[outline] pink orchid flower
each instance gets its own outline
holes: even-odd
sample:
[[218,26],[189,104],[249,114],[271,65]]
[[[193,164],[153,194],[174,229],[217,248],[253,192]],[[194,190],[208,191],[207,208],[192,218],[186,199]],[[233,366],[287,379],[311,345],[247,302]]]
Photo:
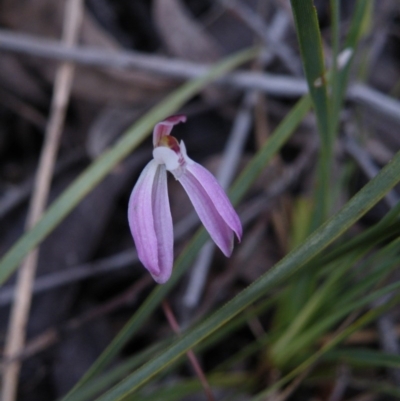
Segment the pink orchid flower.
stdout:
[[128,211],[128,217],[130,228],[137,250],[139,258],[157,283],[165,283],[171,276],[173,264],[173,228],[167,188],[167,169],[182,184],[202,222],[216,244],[228,258],[231,254],[233,249],[234,233],[240,242],[242,234],[242,227],[239,218],[225,193],[213,175],[203,167],[188,157],[183,141],[179,142],[170,133],[174,125],[186,121],[186,117],[182,115],[170,117],[156,125],[153,132],[153,158],[143,170],[130,196]]

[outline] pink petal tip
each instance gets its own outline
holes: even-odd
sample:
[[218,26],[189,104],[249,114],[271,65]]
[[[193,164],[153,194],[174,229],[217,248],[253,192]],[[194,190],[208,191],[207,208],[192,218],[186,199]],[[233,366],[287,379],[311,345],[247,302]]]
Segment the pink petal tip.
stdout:
[[174,125],[176,125],[182,122],[186,122],[187,119],[185,115],[173,115],[160,122],[154,127],[153,134],[153,146],[156,147],[162,137],[170,135],[171,132]]

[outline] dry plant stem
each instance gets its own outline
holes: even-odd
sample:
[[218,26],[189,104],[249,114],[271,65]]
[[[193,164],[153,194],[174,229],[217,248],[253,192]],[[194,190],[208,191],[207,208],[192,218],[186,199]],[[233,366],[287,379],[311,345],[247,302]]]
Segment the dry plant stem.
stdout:
[[[68,48],[55,41],[41,39],[0,29],[0,50],[63,61],[69,61],[90,66],[128,69],[135,69],[167,77],[181,79],[194,79],[206,73],[210,67],[209,65],[150,55],[146,55],[142,53],[129,51],[107,51],[90,47],[80,47]],[[308,87],[304,79],[289,76],[256,72],[243,71],[229,74],[215,81],[215,83],[239,89],[253,89],[276,96],[294,98],[301,96],[308,93]],[[349,85],[347,93],[347,99],[367,107],[376,113],[388,118],[393,122],[400,126],[400,102],[363,84],[357,83]]]
[[[140,70],[166,77],[178,79],[193,79],[204,75],[209,70],[210,65],[146,54],[134,51],[112,51],[83,46],[71,48],[61,45],[55,41],[41,39],[36,37],[13,33],[9,31],[0,29],[0,50],[63,61],[70,61],[84,65],[129,70]],[[262,73],[254,73],[245,71],[228,74],[214,82],[241,89],[255,89],[282,96],[297,97],[308,92],[307,84],[304,79],[281,75],[273,75]]]
[[[264,41],[267,46],[267,50],[273,52],[276,56],[280,58],[285,67],[293,74],[297,76],[301,75],[301,66],[296,56],[290,47],[285,42],[281,41],[281,37],[277,37],[276,29],[268,29],[265,22],[259,14],[254,11],[244,2],[228,0],[220,0],[221,4],[236,15],[254,32]],[[277,14],[285,17],[286,22],[288,19],[287,14],[278,11]]]
[[[89,278],[94,277],[127,267],[132,268],[132,265],[138,262],[137,252],[133,249],[118,253],[109,257],[90,263],[86,263],[60,271],[58,271],[41,276],[36,279],[32,290],[35,295],[46,291],[53,290],[62,286]],[[0,291],[0,306],[7,305],[11,300],[16,286],[11,285],[2,288]]]
[[[65,62],[57,71],[49,121],[46,130],[45,140],[36,176],[33,196],[30,204],[26,226],[28,230],[39,220],[46,205],[58,147],[61,134],[73,76],[73,65]],[[5,348],[5,356],[11,358],[19,353],[24,345],[26,327],[30,309],[32,289],[38,257],[38,249],[34,249],[25,259],[18,274],[14,303],[12,307]],[[65,22],[63,32],[63,41],[66,46],[72,47],[76,42],[78,31],[82,17],[82,0],[69,0],[66,4]],[[8,365],[3,375],[2,401],[12,401],[16,400],[19,373],[21,364],[17,361]]]
[[[214,397],[205,375],[198,361],[196,356],[192,350],[189,350],[186,354],[191,363],[193,368],[195,371],[202,385],[206,395],[209,401],[215,401]],[[178,335],[180,334],[180,328],[176,319],[169,304],[166,300],[163,300],[162,305],[165,315],[173,331]]]

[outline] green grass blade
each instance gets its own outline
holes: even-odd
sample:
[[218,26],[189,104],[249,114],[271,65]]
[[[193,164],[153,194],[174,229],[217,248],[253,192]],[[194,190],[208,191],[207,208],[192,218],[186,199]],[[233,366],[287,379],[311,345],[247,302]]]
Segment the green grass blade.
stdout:
[[[194,394],[203,393],[203,389],[201,383],[196,379],[190,379],[181,382],[169,385],[151,392],[145,395],[140,395],[136,394],[133,396],[125,398],[125,401],[172,401],[181,400],[186,397],[190,396],[194,396]],[[240,388],[249,387],[252,381],[250,377],[242,374],[228,374],[210,375],[207,379],[210,385],[215,388],[220,388],[235,389],[235,394]]]
[[[362,21],[365,17],[367,9],[365,0],[358,0],[345,44],[345,49],[351,49],[351,58],[342,66],[338,66],[336,61],[340,48],[340,0],[330,0],[332,21],[333,61],[331,70],[325,77],[325,69],[323,60],[322,47],[317,16],[312,0],[293,0],[292,4],[296,27],[305,73],[316,114],[321,143],[321,149],[318,161],[316,175],[317,181],[314,194],[314,211],[311,218],[310,231],[318,227],[326,218],[330,210],[330,204],[334,198],[336,191],[330,176],[333,164],[333,148],[339,124],[341,108],[346,90],[352,58],[362,32]],[[275,316],[277,323],[283,327],[294,320],[301,313],[300,308],[316,290],[317,282],[312,274],[299,274],[293,281],[291,287],[286,290],[294,296],[282,297],[282,301],[278,307],[278,312]],[[331,95],[329,99],[327,88],[329,85]]]
[[[363,286],[357,286],[353,294],[344,294],[341,303],[337,302],[337,298],[332,300],[333,303],[332,308],[324,311],[320,320],[312,325],[304,331],[300,332],[293,342],[288,343],[287,347],[280,351],[282,352],[276,356],[276,351],[272,357],[275,357],[274,362],[284,368],[287,364],[292,366],[297,357],[312,349],[320,338],[351,313],[361,309],[367,306],[372,302],[389,293],[394,290],[398,290],[400,286],[396,283],[390,286],[373,292],[367,296],[355,299],[356,294],[362,292],[367,287],[372,287],[376,281],[374,283],[373,279],[379,280],[379,275],[373,275],[370,280],[363,284]],[[270,345],[273,352],[274,350],[274,345]]]
[[337,311],[333,312],[329,315],[300,335],[296,340],[295,348],[290,345],[286,351],[289,354],[295,354],[296,350],[304,348],[314,343],[324,333],[331,328],[342,319],[350,313],[367,306],[372,302],[377,300],[387,294],[400,288],[400,282],[396,282],[381,289],[377,290],[370,294],[365,296],[362,298],[338,307]]
[[339,263],[335,262],[330,265],[332,272],[330,276],[312,295],[305,304],[286,330],[280,335],[278,341],[271,346],[271,356],[278,366],[283,366],[289,360],[294,352],[288,352],[289,349],[297,349],[300,347],[296,347],[296,340],[299,334],[319,311],[324,308],[324,304],[332,291],[336,289],[338,280],[349,270],[360,256],[358,252],[354,252],[346,257],[341,259]]
[[[325,280],[302,308],[285,331],[279,335],[278,340],[271,347],[271,356],[281,366],[290,360],[304,348],[318,340],[318,338],[347,314],[368,303],[365,293],[373,287],[378,285],[400,262],[398,251],[400,243],[400,239],[397,238],[379,251],[374,256],[367,259],[355,270],[349,272],[347,271],[371,249],[364,247],[356,248],[349,254],[335,260],[326,266],[321,262],[320,266],[324,266],[321,274],[318,278],[319,281],[326,276]],[[366,276],[361,279],[357,279],[353,276],[359,276],[361,270]],[[302,335],[307,323],[311,327]],[[314,316],[319,316],[314,320],[317,324],[310,323]],[[338,291],[343,284],[345,289]],[[377,266],[371,270],[370,266]]]
[[291,0],[292,7],[304,70],[317,119],[317,124],[321,142],[320,156],[317,168],[317,183],[315,193],[315,197],[314,214],[311,227],[312,231],[325,221],[329,213],[331,199],[330,192],[330,177],[333,153],[333,138],[331,134],[330,125],[330,115],[326,72],[324,62],[322,44],[317,14],[312,0]]
[[172,342],[171,338],[159,342],[154,346],[152,346],[135,355],[109,371],[98,377],[88,382],[77,391],[74,394],[74,401],[85,401],[91,399],[124,378],[131,372],[136,369],[148,360],[153,357],[164,347]]
[[16,244],[4,255],[0,262],[0,284],[2,284],[17,267],[24,257],[48,235],[99,182],[120,162],[127,156],[145,139],[156,123],[171,115],[209,83],[213,80],[256,56],[259,49],[251,48],[229,57],[212,68],[205,76],[187,83],[167,97],[144,116],[138,120],[114,146],[95,161],[54,201],[38,223],[18,240]]
[[339,80],[339,67],[337,63],[338,57],[340,50],[340,0],[330,0],[331,21],[332,53],[331,78],[330,77],[331,100],[330,129],[332,138],[336,137],[336,133],[339,122],[339,114],[341,106],[340,93],[338,82]]
[[165,351],[132,374],[97,400],[101,401],[113,401],[120,400],[137,389],[179,358],[190,349],[194,347],[229,321],[241,311],[262,296],[296,271],[303,265],[314,257],[342,234],[386,194],[400,179],[400,151],[387,166],[343,207],[338,213],[312,234],[304,244],[294,250],[273,268],[253,283],[223,307],[216,312],[206,320],[189,331]]
[[325,355],[323,359],[329,361],[333,361],[338,360],[353,365],[363,367],[377,367],[396,368],[400,368],[400,356],[398,355],[390,354],[375,350],[368,349],[350,348],[335,350],[330,352]]
[[[317,14],[312,0],[291,0],[292,8],[304,71],[315,112],[320,140],[320,148],[316,171],[316,180],[313,199],[313,209],[309,227],[310,233],[321,225],[328,217],[332,198],[330,177],[332,169],[333,155],[333,139],[330,128],[330,117],[327,76],[324,61],[322,43]],[[283,298],[283,303],[279,309],[285,311],[286,319],[290,321],[298,314],[300,305],[305,303],[309,293],[314,291],[316,284],[314,277],[307,275],[301,275],[294,281],[291,290],[296,296]],[[278,316],[284,316],[281,312]]]
[[307,95],[298,101],[291,111],[279,125],[265,144],[248,165],[233,184],[229,193],[232,204],[237,205],[252,185],[255,180],[267,165],[272,158],[287,141],[311,108],[311,99]]
[[[339,69],[337,67],[336,57],[333,58],[334,62],[334,67],[337,71],[332,78],[331,84],[332,92],[332,103],[331,124],[331,128],[336,134],[340,120],[340,110],[342,106],[346,92],[349,75],[351,67],[351,62],[359,41],[362,35],[363,25],[364,27],[363,20],[365,19],[368,12],[368,0],[357,0],[355,7],[355,9],[348,34],[344,46],[344,50],[349,50],[353,53],[347,63]],[[335,20],[337,18],[335,14],[339,11],[335,11],[334,18]],[[334,2],[338,2],[338,0],[330,0]],[[338,34],[335,29],[335,37]]]
[[[157,343],[156,345],[130,358],[122,364],[91,380],[83,385],[73,393],[73,401],[84,401],[93,399],[93,397],[125,377],[134,369],[141,365],[152,357],[164,347],[172,342],[171,338]],[[266,310],[270,309],[275,301],[275,297],[270,297],[249,310],[247,310],[233,319],[220,330],[209,337],[198,346],[194,350],[196,354],[201,352],[222,341],[234,331],[240,328],[248,322],[248,320],[266,312]],[[218,373],[216,368],[213,373]],[[180,365],[178,364],[172,367],[174,368]],[[220,369],[218,370],[222,373]]]
[[400,295],[397,295],[384,305],[377,308],[366,313],[355,322],[335,336],[335,337],[305,361],[276,383],[252,399],[252,401],[259,401],[263,400],[272,392],[281,387],[300,374],[306,369],[311,366],[327,353],[355,332],[375,320],[384,313],[395,305],[400,301]]
[[372,378],[368,378],[368,380],[355,378],[350,381],[350,385],[362,390],[366,391],[371,394],[380,394],[385,395],[390,397],[385,397],[382,399],[387,399],[391,400],[400,399],[400,389],[395,385],[389,383],[371,379]]
[[228,369],[233,365],[259,352],[261,353],[265,352],[265,348],[271,341],[269,333],[265,333],[255,341],[244,347],[214,368],[212,372],[223,372]]

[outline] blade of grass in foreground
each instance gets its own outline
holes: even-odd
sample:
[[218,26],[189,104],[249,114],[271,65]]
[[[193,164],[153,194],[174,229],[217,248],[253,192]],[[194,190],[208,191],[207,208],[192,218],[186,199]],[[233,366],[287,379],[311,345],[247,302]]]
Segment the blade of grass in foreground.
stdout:
[[331,198],[330,193],[330,179],[333,151],[334,138],[330,130],[330,115],[326,73],[325,69],[322,44],[317,14],[312,0],[291,0],[291,2],[304,69],[317,120],[318,130],[321,142],[321,146],[317,172],[317,183],[315,191],[315,195],[314,214],[312,222],[311,230],[313,230],[322,224],[328,216]]
[[296,344],[296,339],[303,329],[309,325],[315,315],[321,310],[324,303],[327,299],[331,291],[335,291],[337,283],[354,264],[358,259],[359,255],[355,252],[342,258],[339,263],[332,263],[330,267],[333,267],[331,275],[321,284],[302,307],[297,315],[286,329],[281,334],[276,342],[271,347],[270,356],[274,362],[274,366],[283,367],[290,359],[291,354],[287,353],[287,348]]
[[[328,215],[332,198],[330,187],[330,174],[333,158],[333,147],[339,124],[340,112],[346,90],[352,59],[362,33],[364,19],[368,11],[368,0],[357,0],[349,31],[345,41],[345,48],[350,58],[342,65],[337,64],[340,48],[340,2],[336,0],[330,0],[332,20],[333,64],[328,78],[324,65],[322,44],[317,14],[312,0],[291,0],[291,2],[304,69],[308,85],[316,115],[321,142],[321,150],[317,173],[317,183],[315,195],[315,213],[312,225],[312,229],[316,228],[325,220]],[[331,92],[331,99],[328,95],[328,84]]]
[[367,349],[351,348],[347,347],[344,349],[342,349],[331,351],[325,355],[324,360],[331,361],[335,361],[339,360],[356,366],[360,366],[364,368],[369,367],[379,367],[400,368],[400,356],[398,355],[390,354],[375,350]]
[[332,54],[331,77],[330,81],[331,99],[331,111],[330,116],[331,120],[329,124],[332,136],[335,136],[339,120],[339,112],[341,105],[339,98],[340,94],[338,86],[339,73],[338,75],[339,67],[337,62],[340,49],[340,0],[330,0],[331,29]]
[[[340,44],[340,0],[330,0],[331,6],[331,25],[333,53],[333,58],[330,72],[325,71],[321,38],[316,11],[312,0],[292,0],[293,13],[295,17],[297,34],[304,68],[310,93],[312,97],[318,124],[318,128],[321,141],[321,148],[318,160],[316,174],[316,183],[313,196],[313,210],[311,214],[311,222],[307,228],[311,232],[322,224],[330,214],[335,195],[340,188],[340,184],[332,185],[331,171],[334,161],[333,150],[340,119],[340,111],[346,90],[352,58],[361,35],[362,26],[361,21],[366,13],[366,0],[358,0],[355,9],[348,34],[346,38],[347,60],[342,59],[340,67],[337,62]],[[315,277],[311,274],[305,274],[295,278],[289,291],[296,296],[283,297],[278,309],[278,317],[281,321],[282,327],[297,317],[300,307],[316,289]]]
[[[369,305],[375,300],[379,299],[383,296],[399,289],[400,283],[398,282],[388,286],[377,290],[363,297],[358,293],[358,297],[351,288],[348,292],[355,296],[350,297],[347,295],[341,305],[335,306],[335,310],[333,314],[329,315],[323,314],[317,324],[313,326],[297,339],[300,344],[294,347],[292,342],[286,350],[292,355],[298,355],[300,351],[304,350],[309,344],[317,344],[323,335],[330,329],[336,325],[350,314],[354,314],[356,311]],[[220,371],[229,366],[230,361],[238,361],[256,352],[260,351],[261,348],[265,349],[265,345],[269,343],[270,350],[275,348],[271,339],[274,334],[268,332],[262,337],[257,339],[257,341],[244,348],[218,366],[216,370]],[[387,266],[379,275],[373,274],[365,280],[370,282],[368,288],[381,281],[383,275],[389,274]],[[400,239],[396,239],[389,247],[398,249]],[[399,260],[398,256],[396,260],[392,263],[393,267],[398,266]]]
[[55,200],[38,223],[29,231],[22,236],[4,256],[0,262],[0,284],[2,284],[17,267],[24,257],[48,235],[99,182],[121,161],[127,156],[145,139],[156,123],[171,115],[209,83],[213,80],[256,56],[259,49],[251,48],[229,57],[212,68],[205,76],[187,83],[168,96],[144,116],[137,121],[114,146],[95,161]]
[[[196,379],[187,379],[177,383],[170,383],[150,392],[142,395],[136,394],[132,397],[128,397],[125,401],[173,401],[185,399],[189,399],[190,396],[194,397],[203,391],[200,382]],[[232,393],[237,393],[240,387],[249,387],[249,386],[253,380],[248,376],[236,373],[226,374],[210,375],[208,378],[209,383],[213,388],[220,389],[224,388],[228,390]]]
[[[365,19],[368,13],[369,1],[367,0],[357,0],[354,10],[353,16],[348,34],[344,44],[344,51],[348,52],[350,58],[346,64],[338,66],[338,59],[334,57],[334,68],[336,68],[336,74],[333,74],[331,82],[332,99],[331,118],[330,128],[336,134],[340,120],[340,111],[344,99],[348,81],[351,66],[351,62],[361,37]],[[334,37],[337,43],[339,40],[340,30],[338,25],[340,16],[340,6],[338,4],[332,7],[333,25],[336,26]],[[339,0],[331,0],[332,3],[339,3]],[[335,52],[339,57],[339,52]]]
[[[160,304],[165,297],[177,283],[179,279],[193,261],[196,255],[206,241],[208,237],[204,229],[201,229],[184,250],[175,263],[173,275],[167,283],[161,286],[157,286],[112,342],[96,361],[85,375],[77,384],[63,399],[63,401],[74,401],[74,392],[77,390],[89,380],[101,372],[133,335]],[[259,175],[279,149],[283,146],[303,119],[309,110],[311,105],[310,98],[305,95],[296,105],[276,129],[264,146],[250,162],[235,182],[229,194],[233,204],[237,205]]]
[[114,401],[122,399],[149,381],[156,375],[179,358],[186,352],[225,324],[249,305],[258,299],[283,280],[287,278],[341,235],[374,205],[395,185],[400,181],[400,152],[398,152],[389,164],[383,168],[381,172],[360,191],[334,216],[316,231],[300,246],[291,252],[274,267],[244,290],[232,300],[207,319],[188,332],[157,357],[146,364],[98,399],[98,401]]
[[294,344],[289,344],[288,348],[285,351],[288,356],[298,354],[298,351],[310,346],[310,344],[315,344],[320,337],[330,329],[331,329],[349,314],[354,312],[358,309],[366,307],[370,302],[374,301],[391,292],[399,289],[400,283],[396,281],[396,283],[375,291],[356,300],[349,300],[349,302],[344,305],[338,307],[337,311],[331,311],[328,315],[323,317],[319,322],[313,325],[305,331],[299,334]]
[[[172,343],[172,339],[168,339],[159,342],[155,345],[129,358],[114,368],[99,376],[94,378],[80,387],[73,393],[73,401],[81,401],[92,400],[94,397],[124,378],[135,369],[141,366],[146,361],[154,357],[160,351],[168,345]],[[209,337],[193,350],[198,354],[221,342],[230,334],[247,324],[248,320],[266,312],[266,310],[270,309],[275,301],[275,297],[271,297],[261,302],[255,307],[245,311],[234,318],[220,330]],[[173,370],[180,365],[178,360],[177,364],[171,367]],[[185,359],[181,359],[181,363],[184,363]]]
[[[279,335],[278,339],[271,348],[270,354],[280,367],[289,362],[305,348],[318,341],[318,337],[353,310],[348,308],[353,304],[357,306],[357,302],[365,302],[370,294],[366,294],[373,286],[377,286],[400,262],[398,254],[400,239],[398,238],[365,260],[364,255],[372,249],[361,247],[353,249],[352,253],[346,255],[327,265],[320,264],[325,272],[326,280],[319,276],[320,286],[300,310],[298,315],[284,332]],[[308,341],[304,341],[303,331],[307,328],[307,332],[313,332],[312,327],[320,327],[319,331],[314,329],[314,336],[308,336]],[[349,271],[358,262],[356,270]],[[358,277],[360,271],[363,271],[363,278]],[[332,323],[324,326],[326,319]],[[370,270],[375,264],[378,268]],[[340,292],[336,291],[341,288]]]
[[340,332],[330,341],[326,344],[324,346],[296,368],[269,388],[263,391],[251,400],[253,401],[259,401],[263,400],[272,392],[281,387],[300,374],[315,363],[328,352],[356,331],[375,320],[384,313],[395,305],[400,301],[400,295],[398,295],[385,304],[377,308],[366,313],[355,322]]
[[[328,218],[332,199],[332,186],[330,181],[333,161],[333,150],[334,138],[330,130],[330,114],[328,92],[328,81],[324,61],[322,43],[317,13],[312,0],[291,0],[291,4],[304,71],[306,78],[316,117],[320,144],[319,154],[315,174],[315,184],[313,190],[313,202],[310,221],[307,234],[315,230]],[[282,301],[278,308],[277,318],[282,318],[280,324],[293,320],[299,312],[299,307],[306,302],[308,295],[314,291],[316,286],[315,277],[304,274],[296,278],[288,291],[294,295],[289,297],[282,297]]]

